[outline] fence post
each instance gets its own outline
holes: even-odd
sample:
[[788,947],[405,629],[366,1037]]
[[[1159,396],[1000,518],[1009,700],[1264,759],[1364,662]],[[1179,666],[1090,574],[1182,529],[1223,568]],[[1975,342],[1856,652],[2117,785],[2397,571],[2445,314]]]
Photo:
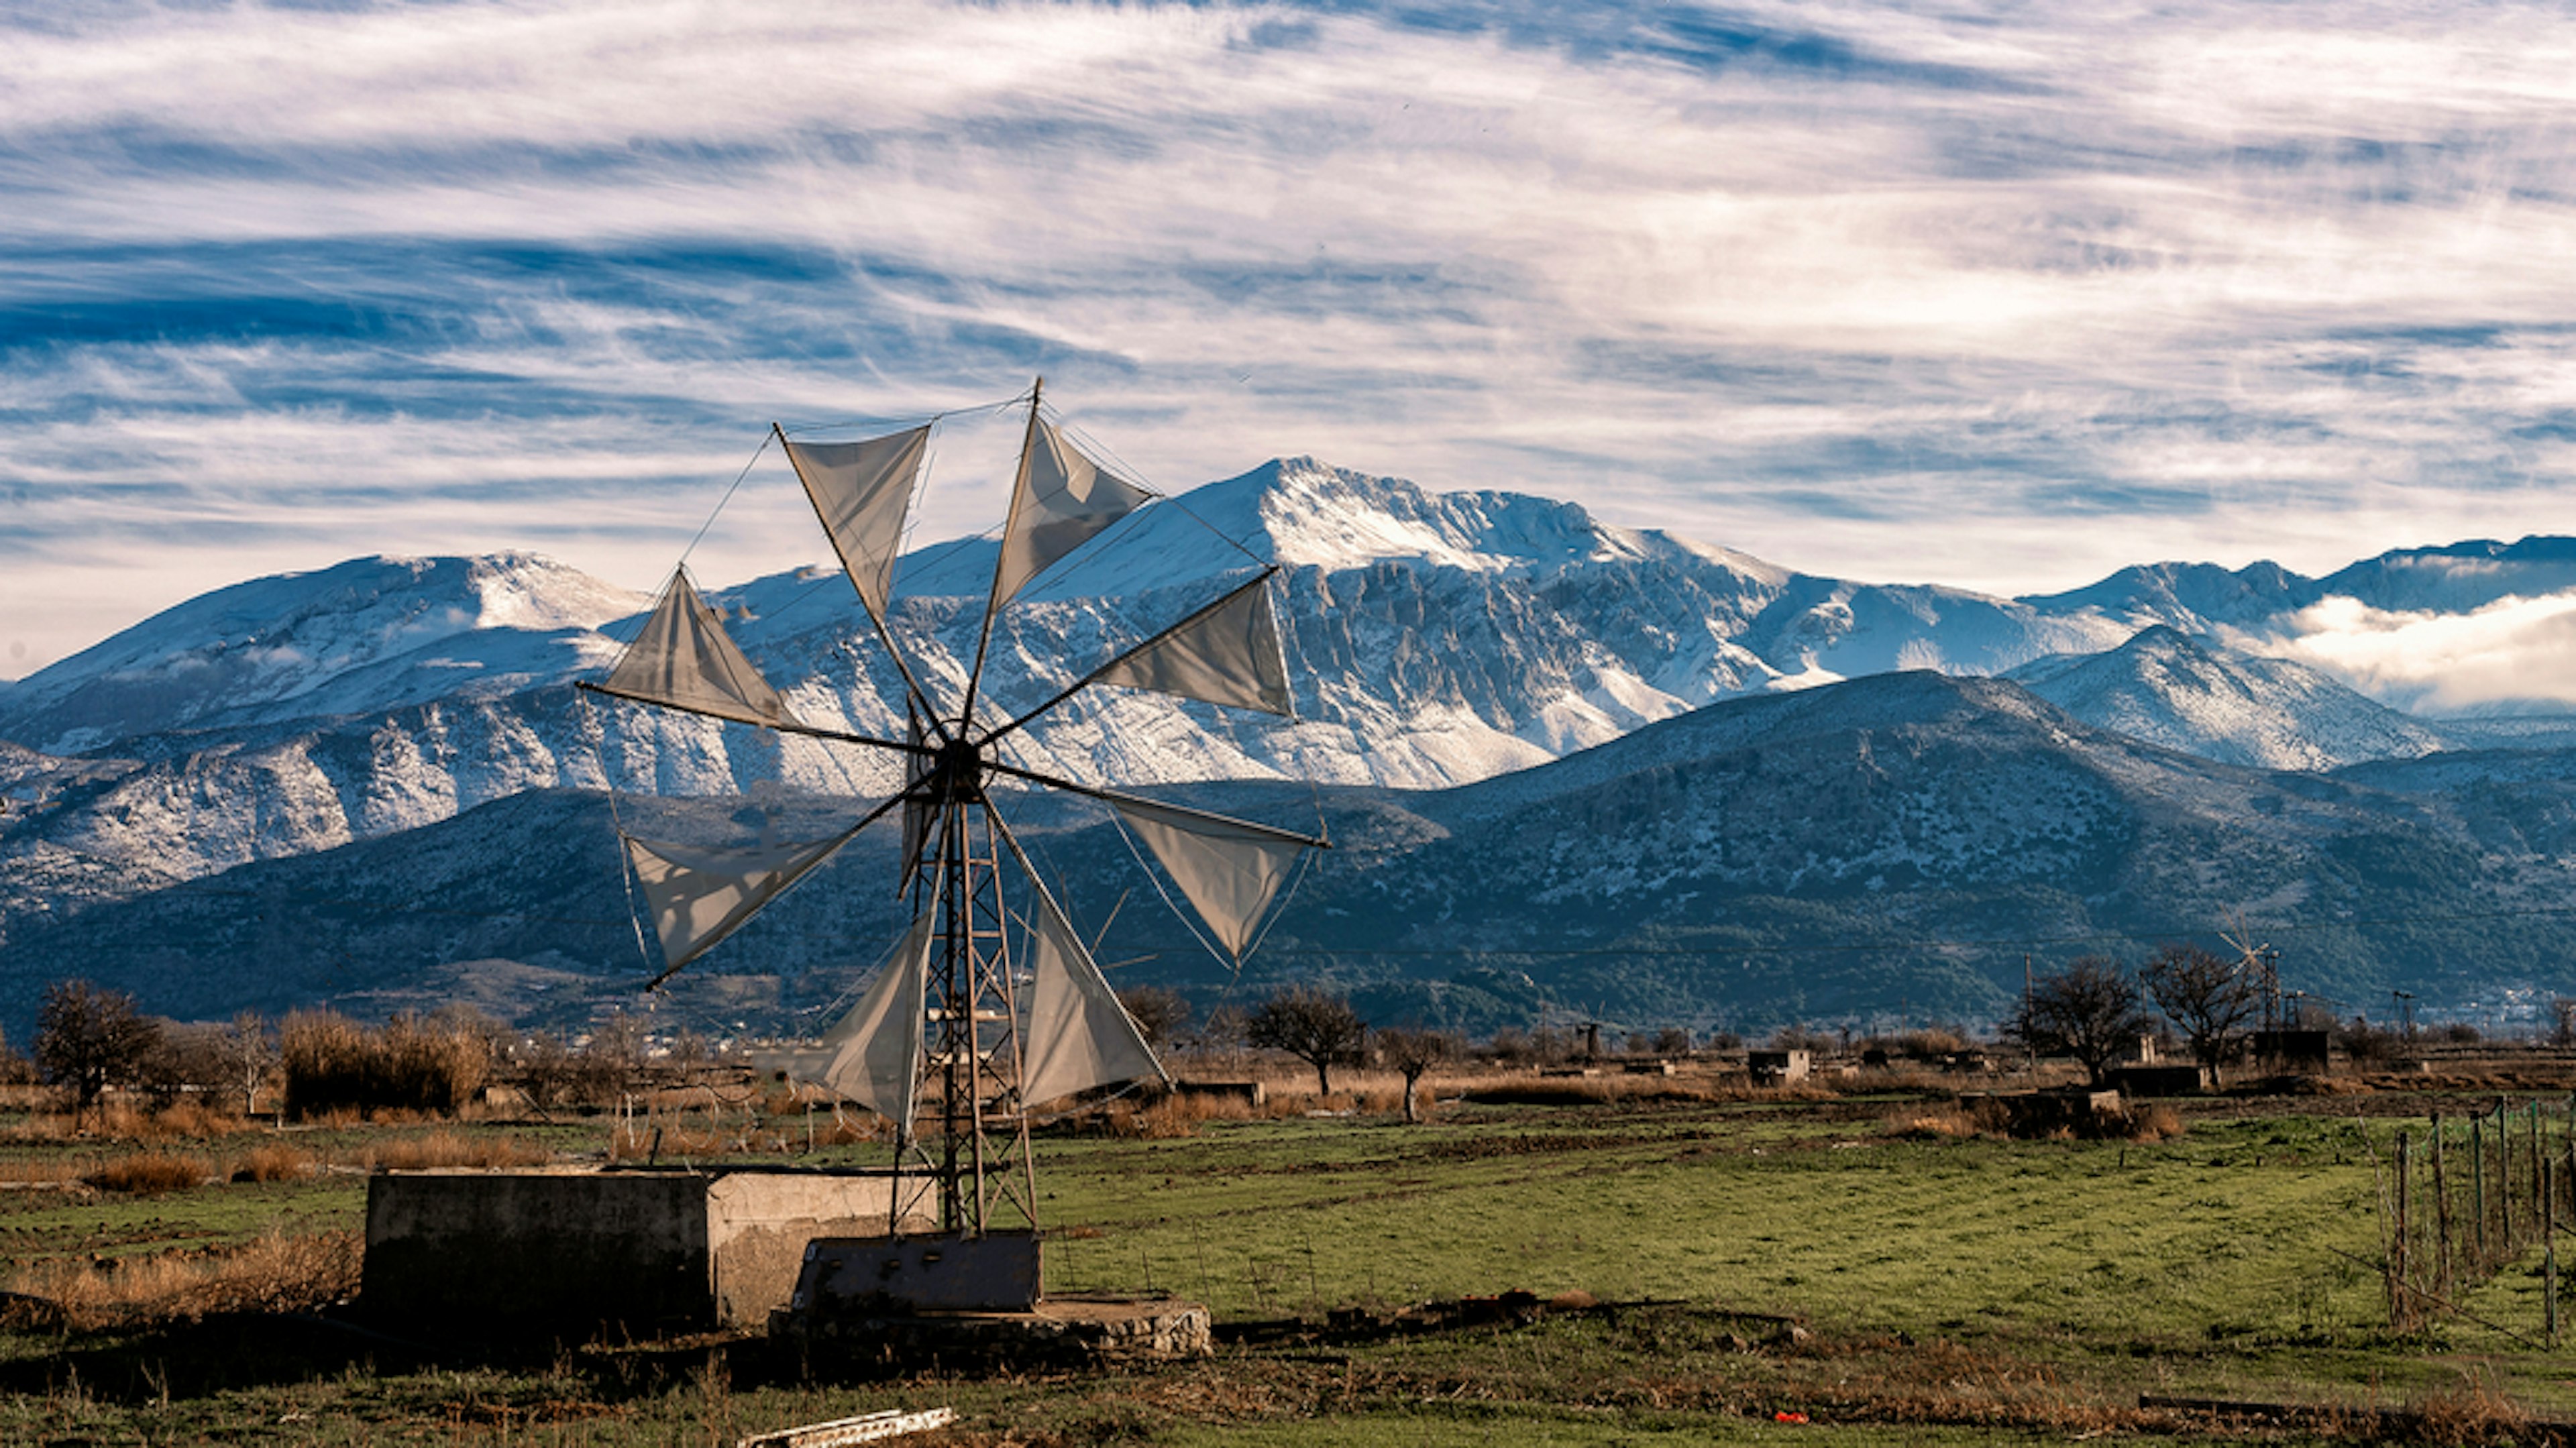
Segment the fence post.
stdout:
[[2482,1275],[2488,1268],[2488,1210],[2485,1186],[2485,1164],[2483,1114],[2473,1113],[2471,1120],[2472,1179],[2475,1216],[2475,1231],[2476,1271]]
[[2416,1322],[2412,1299],[2410,1221],[2410,1141],[2402,1128],[2396,1135],[2394,1149],[2395,1201],[2395,1229],[2392,1249],[2393,1301],[2394,1307],[2392,1327],[2401,1332],[2412,1330]]
[[2535,1096],[2527,1102],[2527,1117],[2531,1154],[2534,1195],[2544,1223],[2548,1217],[2548,1194],[2543,1171],[2545,1155],[2541,1139],[2541,1114],[2538,1100]]
[[2500,1236],[2497,1256],[2501,1260],[2514,1256],[2516,1243],[2511,1198],[2511,1157],[2509,1143],[2507,1103],[2500,1097],[2495,1106],[2498,1139],[2497,1170],[2500,1223]]
[[2446,1301],[2455,1301],[2453,1259],[2453,1216],[2446,1175],[2443,1123],[2441,1113],[2436,1111],[2431,1114],[2431,1169],[2436,1211],[2438,1294]]
[[2544,1273],[2547,1341],[2554,1347],[2558,1340],[2558,1286],[2555,1250],[2555,1219],[2552,1164],[2544,1160],[2543,1173]]

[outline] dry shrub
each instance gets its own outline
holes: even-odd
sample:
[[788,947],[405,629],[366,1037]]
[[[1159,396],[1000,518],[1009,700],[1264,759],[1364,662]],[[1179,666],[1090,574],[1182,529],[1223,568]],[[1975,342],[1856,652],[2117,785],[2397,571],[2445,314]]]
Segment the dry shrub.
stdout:
[[233,1181],[268,1182],[300,1179],[318,1170],[319,1160],[311,1153],[285,1145],[269,1144],[253,1148],[236,1159],[231,1175]]
[[509,1137],[470,1138],[441,1129],[424,1135],[377,1143],[368,1150],[367,1163],[373,1167],[391,1170],[422,1170],[446,1168],[496,1168],[540,1165],[552,1160],[550,1151]]
[[145,1152],[112,1159],[86,1173],[83,1179],[98,1189],[137,1195],[155,1195],[199,1186],[213,1174],[206,1163],[194,1157],[160,1152]]
[[100,1267],[80,1258],[60,1258],[23,1265],[10,1276],[9,1289],[53,1303],[69,1326],[80,1328],[194,1317],[217,1311],[286,1311],[310,1309],[355,1291],[362,1251],[358,1232],[350,1229],[290,1237],[274,1230],[238,1248],[173,1252],[122,1259]]
[[1956,1106],[1926,1103],[1897,1108],[1886,1115],[1886,1129],[1890,1134],[1906,1138],[1930,1140],[1957,1140],[1978,1136],[1983,1129],[1971,1113]]
[[2128,1139],[2143,1142],[2170,1140],[2184,1134],[2186,1126],[2179,1112],[2169,1104],[2153,1103],[2132,1108],[2128,1113]]
[[1195,1113],[1192,1098],[1166,1094],[1140,1106],[1123,1100],[1109,1107],[1104,1118],[1109,1134],[1125,1138],[1158,1139],[1180,1139],[1195,1135],[1198,1123],[1205,1118]]
[[256,1126],[238,1113],[218,1109],[199,1096],[181,1097],[157,1114],[155,1124],[158,1129],[172,1136],[182,1136],[203,1140],[241,1132]]
[[487,1039],[462,1025],[401,1016],[372,1033],[332,1011],[289,1014],[279,1030],[287,1112],[301,1120],[351,1110],[373,1119],[399,1111],[457,1114],[489,1079],[490,1057]]
[[2451,1388],[2431,1391],[2408,1401],[2407,1440],[2442,1445],[2471,1445],[2506,1443],[2524,1440],[2532,1424],[2528,1413],[2506,1396],[2490,1375],[2466,1374]]

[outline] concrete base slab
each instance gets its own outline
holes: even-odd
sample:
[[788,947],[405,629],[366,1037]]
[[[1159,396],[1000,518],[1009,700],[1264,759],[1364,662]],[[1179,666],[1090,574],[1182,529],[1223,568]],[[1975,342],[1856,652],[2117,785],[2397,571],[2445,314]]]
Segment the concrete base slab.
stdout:
[[1087,1296],[1045,1299],[1031,1311],[1002,1313],[926,1313],[898,1316],[781,1310],[770,1317],[773,1336],[801,1341],[809,1353],[824,1357],[843,1353],[862,1362],[910,1365],[998,1363],[1068,1367],[1095,1367],[1205,1357],[1213,1351],[1213,1317],[1204,1305],[1175,1299]]

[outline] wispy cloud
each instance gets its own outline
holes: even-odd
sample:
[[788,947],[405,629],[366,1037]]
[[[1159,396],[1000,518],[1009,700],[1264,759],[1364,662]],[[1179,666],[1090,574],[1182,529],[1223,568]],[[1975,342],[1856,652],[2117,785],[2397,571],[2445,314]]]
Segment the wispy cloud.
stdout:
[[[536,546],[631,584],[656,577],[757,443],[767,421],[907,414],[1007,395],[1041,369],[1066,407],[1159,485],[1175,489],[1296,451],[1445,486],[1527,487],[1813,570],[2036,591],[2154,556],[2327,568],[2392,545],[2576,529],[2576,306],[2563,261],[2576,253],[2576,16],[2463,7],[2195,4],[2138,14],[2096,7],[1341,5],[550,4],[38,10],[0,17],[12,60],[0,96],[0,632],[20,673],[205,585],[364,552]],[[748,571],[811,539],[733,512],[700,561]],[[933,532],[981,527],[989,485],[931,515]]]

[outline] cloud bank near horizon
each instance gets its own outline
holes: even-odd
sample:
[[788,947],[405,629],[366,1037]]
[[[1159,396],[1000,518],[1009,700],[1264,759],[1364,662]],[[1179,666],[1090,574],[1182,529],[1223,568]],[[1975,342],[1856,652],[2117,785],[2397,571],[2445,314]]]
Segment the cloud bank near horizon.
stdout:
[[[1439,487],[1527,489],[1816,572],[2039,592],[2149,559],[2276,560],[2315,573],[2391,546],[2576,529],[2576,302],[2563,273],[2576,248],[2576,14],[2409,6],[2190,4],[2167,8],[1748,4],[1575,10],[1506,0],[1425,10],[1345,5],[697,5],[498,0],[440,6],[0,9],[0,493],[0,678],[21,674],[206,586],[363,553],[537,548],[636,587],[660,575],[775,419],[899,418],[1010,395],[1040,371],[1071,417],[1168,491],[1298,452]],[[711,577],[741,576],[819,552],[812,530],[730,526],[696,555]],[[997,508],[989,485],[935,502],[924,536],[977,530]]]

